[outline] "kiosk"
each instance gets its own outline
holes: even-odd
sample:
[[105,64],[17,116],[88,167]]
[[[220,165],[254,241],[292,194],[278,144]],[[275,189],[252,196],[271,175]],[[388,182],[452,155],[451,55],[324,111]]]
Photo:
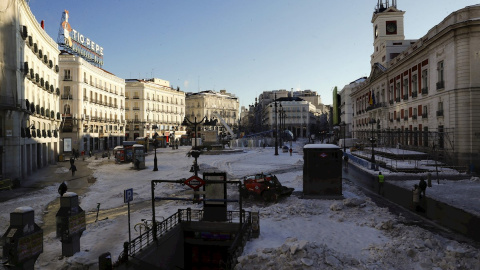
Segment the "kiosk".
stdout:
[[308,144],[304,146],[303,188],[304,195],[323,196],[342,196],[342,151],[337,145],[329,144]]
[[144,145],[138,144],[134,144],[133,147],[133,160],[134,168],[139,169],[144,169],[145,167],[145,149]]

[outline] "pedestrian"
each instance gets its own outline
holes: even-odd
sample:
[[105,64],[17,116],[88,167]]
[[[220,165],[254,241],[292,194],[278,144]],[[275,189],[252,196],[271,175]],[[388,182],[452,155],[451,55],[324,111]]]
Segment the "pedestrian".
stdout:
[[427,175],[427,183],[428,187],[432,187],[431,180],[432,174],[429,172]]
[[293,152],[292,148],[289,149],[290,156],[292,156],[292,152]]
[[93,151],[89,150],[89,157],[92,157],[92,152]]
[[344,155],[344,160],[345,168],[348,169],[349,162],[348,164],[348,162],[349,158],[347,154]]
[[70,162],[71,166],[74,165],[74,159],[73,155],[70,159]]
[[419,203],[420,202],[419,197],[419,189],[417,184],[415,184],[414,187],[413,192],[412,190],[413,196],[412,200],[413,204],[413,208],[415,211],[419,211],[420,208]]
[[420,200],[422,197],[422,195],[425,196],[425,192],[427,187],[427,183],[422,176],[420,179],[419,185],[420,191]]
[[77,171],[77,169],[75,165],[73,163],[70,168],[70,169],[72,172],[72,176],[74,176],[76,171]]
[[383,195],[384,193],[384,174],[383,176],[381,172],[379,172],[378,179],[378,194],[379,194]]
[[58,190],[58,192],[62,197],[64,193],[65,194],[67,190],[68,189],[66,184],[64,180],[59,187]]

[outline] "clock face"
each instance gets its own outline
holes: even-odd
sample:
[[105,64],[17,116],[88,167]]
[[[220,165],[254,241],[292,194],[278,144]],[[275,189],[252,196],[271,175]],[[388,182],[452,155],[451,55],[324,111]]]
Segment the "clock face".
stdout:
[[397,29],[396,22],[387,22],[386,24],[386,28],[387,34],[396,34]]

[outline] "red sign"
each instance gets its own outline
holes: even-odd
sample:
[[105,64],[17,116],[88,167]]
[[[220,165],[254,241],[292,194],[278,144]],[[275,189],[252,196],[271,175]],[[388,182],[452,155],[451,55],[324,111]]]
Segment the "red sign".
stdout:
[[197,189],[205,184],[205,181],[203,180],[199,177],[194,175],[195,176],[192,176],[186,180],[185,180],[184,184],[185,184],[192,188],[193,189]]
[[326,153],[322,153],[321,152],[320,157],[324,158],[328,156]]

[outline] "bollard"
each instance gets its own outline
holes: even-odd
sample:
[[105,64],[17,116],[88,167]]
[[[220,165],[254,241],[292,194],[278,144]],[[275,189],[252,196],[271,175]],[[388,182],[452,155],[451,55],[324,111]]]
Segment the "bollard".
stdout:
[[108,252],[101,254],[99,257],[99,270],[109,270],[113,269],[111,254],[110,252]]
[[5,265],[14,268],[12,269],[33,270],[35,262],[39,256],[43,251],[43,230],[38,225],[34,223],[34,210],[30,207],[19,207],[10,214],[10,225],[6,233],[2,236],[3,248],[3,256],[9,259]]
[[59,237],[62,244],[62,255],[68,257],[73,256],[75,253],[80,251],[80,238],[83,232],[86,228],[85,211],[79,206],[78,199],[78,194],[71,192],[66,192],[60,199],[60,208],[56,215],[56,236]]

